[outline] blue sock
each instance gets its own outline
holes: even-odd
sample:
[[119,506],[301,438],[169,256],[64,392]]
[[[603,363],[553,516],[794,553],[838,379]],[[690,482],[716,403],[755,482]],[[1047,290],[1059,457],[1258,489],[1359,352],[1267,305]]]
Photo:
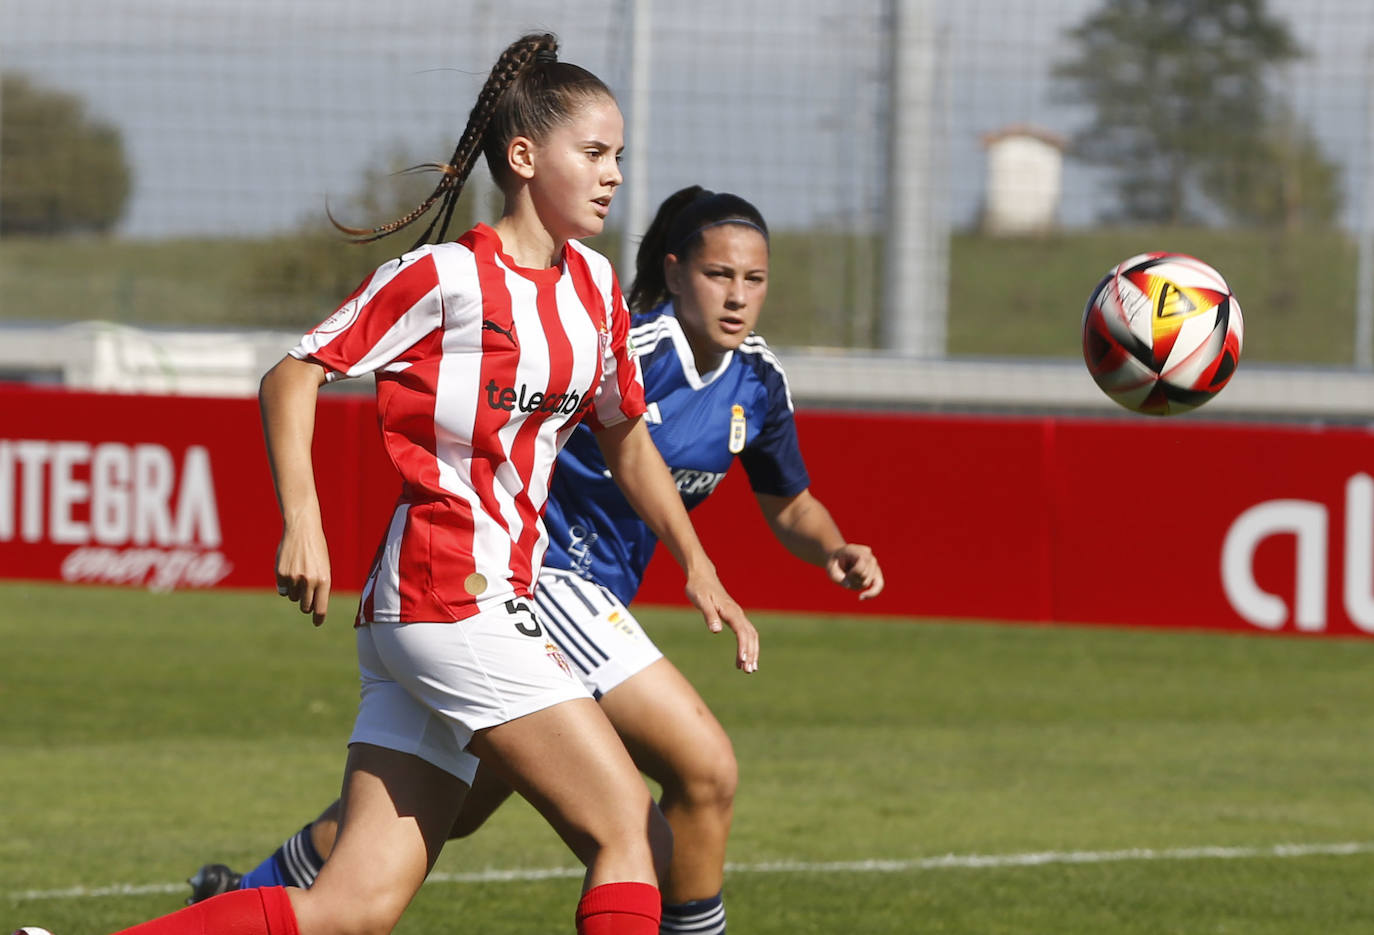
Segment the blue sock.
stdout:
[[677,933],[691,933],[691,935],[726,935],[726,920],[721,893],[713,897],[674,905],[663,905],[660,935],[677,935]]
[[307,888],[312,885],[324,862],[316,850],[311,840],[311,824],[307,825],[291,837],[270,857],[242,877],[240,888],[244,889],[266,886],[292,886]]

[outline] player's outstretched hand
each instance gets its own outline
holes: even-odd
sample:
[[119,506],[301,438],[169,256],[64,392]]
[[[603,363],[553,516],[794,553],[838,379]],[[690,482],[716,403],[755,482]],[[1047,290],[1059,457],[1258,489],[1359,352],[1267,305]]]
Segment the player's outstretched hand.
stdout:
[[877,596],[884,588],[884,579],[878,562],[869,546],[847,543],[831,553],[827,561],[826,569],[832,581],[848,589],[860,591],[859,598],[865,600]]
[[701,612],[711,633],[720,633],[725,625],[734,631],[737,642],[736,667],[749,674],[757,670],[759,657],[759,637],[757,631],[740,606],[729,595],[713,573],[688,580],[685,591],[688,598]]
[[277,551],[276,572],[277,589],[279,594],[298,604],[301,612],[312,616],[313,624],[318,627],[325,621],[331,584],[329,555],[322,528],[299,532],[288,529],[283,535]]

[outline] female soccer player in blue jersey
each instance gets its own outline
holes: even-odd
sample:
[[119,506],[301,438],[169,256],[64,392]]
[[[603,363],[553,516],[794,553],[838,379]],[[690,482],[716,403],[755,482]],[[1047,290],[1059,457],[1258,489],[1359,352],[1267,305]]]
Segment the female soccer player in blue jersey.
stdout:
[[[792,553],[866,599],[880,594],[885,581],[869,547],[848,542],[822,503],[811,492],[796,433],[787,382],[775,355],[753,331],[767,296],[770,236],[761,213],[742,197],[693,187],[676,192],[662,204],[639,249],[631,297],[631,346],[642,368],[650,431],[689,509],[704,501],[738,457],[772,531]],[[545,517],[550,542],[535,594],[542,622],[605,711],[640,769],[662,786],[661,808],[675,835],[669,874],[662,881],[662,932],[725,933],[721,883],[738,773],[729,737],[690,683],[657,649],[625,606],[632,602],[655,546],[655,538],[611,478],[591,430],[578,427],[559,458]],[[206,865],[192,880],[194,901],[237,886],[276,884],[310,885],[332,846],[337,817],[337,802],[253,871],[240,877],[222,865]],[[480,768],[451,836],[471,834],[511,792],[490,770]]]

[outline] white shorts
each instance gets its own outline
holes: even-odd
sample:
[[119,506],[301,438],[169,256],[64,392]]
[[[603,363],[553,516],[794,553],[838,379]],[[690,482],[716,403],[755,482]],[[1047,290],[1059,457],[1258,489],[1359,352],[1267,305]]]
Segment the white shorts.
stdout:
[[598,698],[664,656],[627,608],[606,588],[568,571],[545,568],[539,575],[535,597],[542,622],[592,696]]
[[547,635],[525,599],[492,606],[462,621],[437,623],[376,623],[357,628],[357,650],[361,681],[361,700],[350,743],[361,742],[416,755],[471,785],[478,759],[465,749],[475,731],[506,722],[565,701],[589,696],[558,648]]

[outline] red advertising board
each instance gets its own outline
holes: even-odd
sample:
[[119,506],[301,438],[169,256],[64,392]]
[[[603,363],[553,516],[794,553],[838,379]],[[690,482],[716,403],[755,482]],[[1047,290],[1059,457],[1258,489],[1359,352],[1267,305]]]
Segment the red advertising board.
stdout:
[[[815,492],[852,540],[871,544],[883,564],[888,586],[882,597],[862,604],[774,542],[737,468],[693,518],[730,592],[748,609],[1192,627],[1318,635],[1374,635],[1374,430],[1227,424],[1186,419],[1000,417],[801,411],[798,424]],[[0,575],[13,578],[161,587],[272,587],[271,562],[280,528],[254,400],[94,394],[0,385]],[[398,481],[379,444],[372,399],[324,391],[318,407],[315,464],[337,588],[358,589],[394,500]],[[662,553],[652,563],[641,602],[683,604],[681,575]]]
[[[746,607],[1008,619],[1049,619],[1048,512],[1040,494],[1046,484],[1042,419],[916,417],[900,414],[803,411],[796,418],[814,493],[826,506],[849,539],[872,546],[884,569],[887,587],[880,599],[860,604],[852,593],[833,586],[823,572],[797,562],[772,538],[738,465],[692,517],[727,589]],[[653,602],[681,601],[682,577],[660,549],[640,597]]]
[[1049,490],[1056,518],[1050,548],[1054,555],[1052,619],[1250,630],[1374,635],[1374,551],[1370,548],[1374,526],[1374,432],[1365,429],[1210,425],[1202,423],[1123,420],[1110,422],[1057,421],[1053,440],[1055,470]]
[[[57,389],[0,385],[0,559],[3,577],[142,586],[160,590],[189,587],[272,587],[272,558],[280,527],[255,400],[83,393]],[[398,484],[376,441],[375,406],[368,397],[321,398],[314,455],[335,573],[343,585],[356,587],[365,575],[375,544],[359,532],[380,527]]]
[[7,387],[4,391],[0,421],[0,539],[6,576],[139,585],[162,589],[262,583],[261,573],[254,576],[252,558],[271,546],[271,526],[264,528],[257,511],[238,510],[236,499],[272,499],[272,487],[264,470],[261,437],[252,408],[240,400],[117,396]]

